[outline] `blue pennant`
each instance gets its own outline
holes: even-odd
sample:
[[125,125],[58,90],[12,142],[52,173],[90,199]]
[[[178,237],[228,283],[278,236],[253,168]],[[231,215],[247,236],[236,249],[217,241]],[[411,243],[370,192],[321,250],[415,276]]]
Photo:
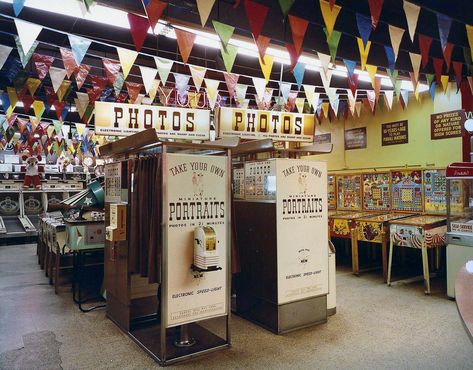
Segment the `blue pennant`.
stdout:
[[18,17],[20,13],[24,6],[25,0],[13,0],[13,8],[15,16]]
[[343,61],[347,69],[349,77],[352,78],[355,70],[356,65],[356,61],[345,59],[343,59]]
[[80,65],[92,41],[84,38],[69,34],[68,36],[74,58],[76,61],[77,65]]
[[384,47],[386,55],[388,61],[388,65],[392,75],[393,72],[394,74],[395,64],[395,56],[393,48],[385,45]]
[[294,68],[293,73],[294,76],[299,89],[301,88],[305,71],[305,64],[300,62],[298,62]]
[[433,81],[429,89],[430,94],[432,99],[432,101],[434,101],[435,95],[436,82],[434,81]]
[[448,36],[450,32],[450,28],[452,23],[452,18],[440,13],[437,13],[437,17],[439,30],[439,34],[442,48],[444,51],[448,40]]
[[358,26],[359,33],[363,41],[364,46],[366,47],[367,43],[368,43],[372,28],[372,23],[371,18],[365,15],[358,13],[356,13],[357,26]]

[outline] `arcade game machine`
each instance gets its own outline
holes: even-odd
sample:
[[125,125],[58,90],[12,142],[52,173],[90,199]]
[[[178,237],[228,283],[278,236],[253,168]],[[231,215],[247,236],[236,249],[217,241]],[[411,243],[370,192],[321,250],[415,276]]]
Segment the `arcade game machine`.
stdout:
[[447,295],[451,298],[455,298],[455,282],[456,276],[460,268],[464,266],[466,262],[473,259],[473,163],[464,162],[466,163],[453,163],[447,167],[446,173],[447,181],[447,215],[448,221],[447,225],[448,229],[447,236]]

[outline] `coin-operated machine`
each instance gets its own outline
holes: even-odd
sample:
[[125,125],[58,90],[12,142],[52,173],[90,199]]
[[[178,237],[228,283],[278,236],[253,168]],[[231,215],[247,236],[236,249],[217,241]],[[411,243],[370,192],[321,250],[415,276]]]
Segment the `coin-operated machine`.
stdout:
[[214,271],[220,269],[219,264],[219,257],[217,249],[217,237],[214,228],[207,226],[197,227],[194,232],[194,262],[193,266],[201,271]]

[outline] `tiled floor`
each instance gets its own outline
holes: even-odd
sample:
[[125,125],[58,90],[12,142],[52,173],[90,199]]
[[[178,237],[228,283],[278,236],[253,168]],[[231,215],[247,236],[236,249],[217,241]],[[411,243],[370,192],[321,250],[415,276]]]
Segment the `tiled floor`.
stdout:
[[[232,349],[216,353],[175,366],[184,369],[309,369],[324,368],[351,369],[473,369],[473,345],[464,332],[454,302],[446,298],[444,284],[438,280],[434,282],[432,296],[424,296],[422,283],[385,287],[379,273],[366,274],[357,278],[350,274],[348,269],[342,267],[337,274],[337,314],[326,324],[280,336],[276,336],[236,316],[232,320]],[[157,368],[156,364],[106,317],[104,309],[84,314],[73,304],[70,290],[64,287],[57,296],[36,263],[35,246],[0,246],[0,369],[60,368],[67,369],[144,369]]]

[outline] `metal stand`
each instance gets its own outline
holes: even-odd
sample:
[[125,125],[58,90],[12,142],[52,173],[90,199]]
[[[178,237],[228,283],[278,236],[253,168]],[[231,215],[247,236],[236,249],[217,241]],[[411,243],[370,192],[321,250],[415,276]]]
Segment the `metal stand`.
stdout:
[[181,348],[190,347],[196,344],[196,340],[193,338],[189,336],[188,328],[188,324],[184,325],[180,325],[180,337],[174,341],[174,345],[177,347]]

